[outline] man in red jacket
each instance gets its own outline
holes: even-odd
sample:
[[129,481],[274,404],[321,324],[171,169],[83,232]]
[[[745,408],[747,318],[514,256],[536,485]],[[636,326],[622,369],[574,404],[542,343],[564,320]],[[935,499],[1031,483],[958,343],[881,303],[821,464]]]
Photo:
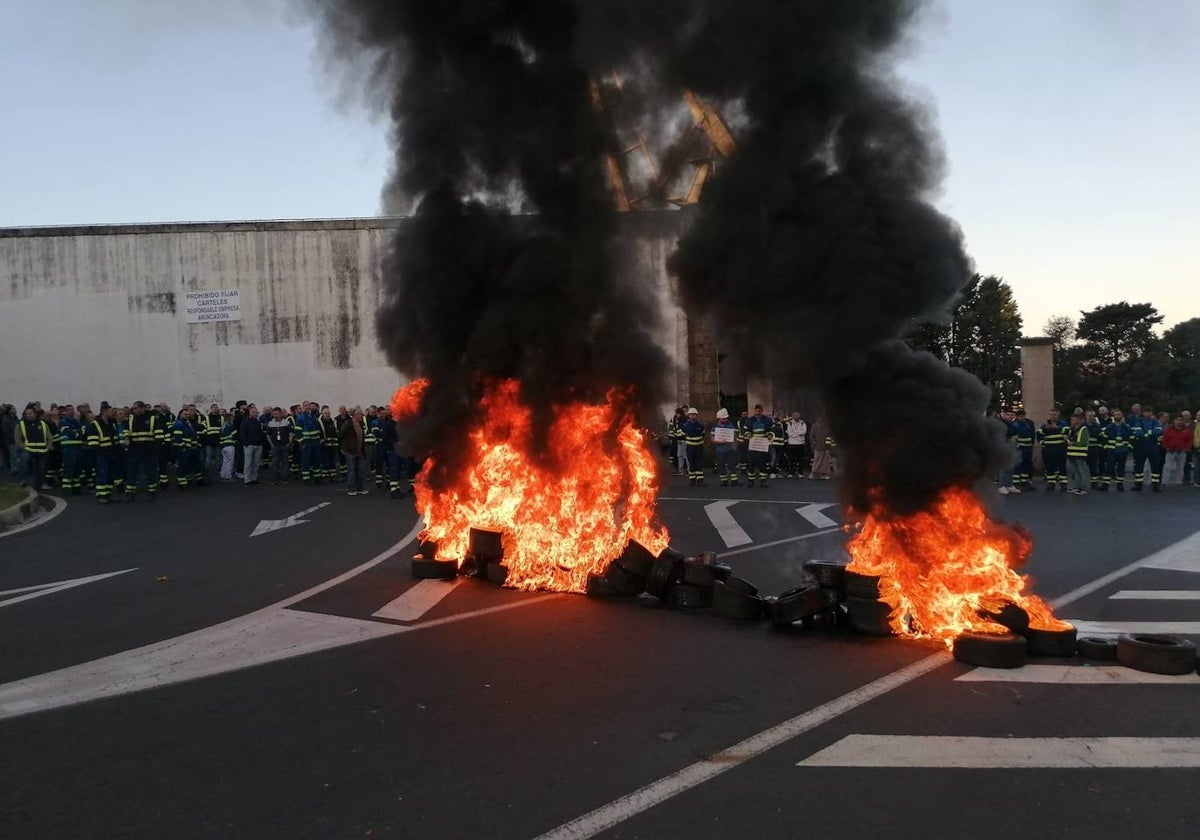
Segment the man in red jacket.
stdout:
[[1162,439],[1162,446],[1165,453],[1165,463],[1163,473],[1163,483],[1169,485],[1180,485],[1183,479],[1184,465],[1193,444],[1193,432],[1187,426],[1182,416],[1177,416],[1169,427],[1164,428]]

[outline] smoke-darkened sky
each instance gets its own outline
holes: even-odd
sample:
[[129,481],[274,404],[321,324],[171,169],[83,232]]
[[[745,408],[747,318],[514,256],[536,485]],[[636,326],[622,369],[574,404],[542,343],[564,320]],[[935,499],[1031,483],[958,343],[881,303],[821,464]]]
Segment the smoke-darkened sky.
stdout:
[[[949,170],[937,206],[960,223],[978,270],[1002,275],[1012,284],[1031,333],[1050,316],[1124,299],[1152,299],[1171,324],[1200,313],[1200,251],[1193,197],[1200,188],[1200,163],[1192,148],[1200,130],[1200,7],[1190,0],[975,3],[971,0],[941,0],[923,17],[902,72],[935,108]],[[22,165],[5,167],[0,177],[0,225],[373,215],[390,165],[384,127],[360,108],[345,105],[316,55],[314,32],[278,0],[212,0],[203,4],[0,0],[8,44],[0,59],[5,78],[20,80],[0,90],[0,155]]]

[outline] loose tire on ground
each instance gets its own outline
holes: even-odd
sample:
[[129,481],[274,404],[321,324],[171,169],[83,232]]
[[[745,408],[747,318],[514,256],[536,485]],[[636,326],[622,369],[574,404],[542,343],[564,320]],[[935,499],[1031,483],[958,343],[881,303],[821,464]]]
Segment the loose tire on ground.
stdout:
[[1029,616],[1026,611],[1010,601],[1006,601],[1002,603],[979,609],[977,613],[982,618],[996,623],[1019,635],[1025,635],[1029,628]]
[[664,551],[655,561],[647,578],[645,591],[651,595],[661,599],[665,597],[669,585],[679,581],[683,565],[682,558]]
[[710,567],[699,563],[691,562],[685,562],[683,566],[682,577],[682,582],[687,584],[709,588],[713,586],[715,578]]
[[863,574],[846,570],[843,575],[843,587],[847,596],[868,600],[878,600],[880,593],[879,583],[880,576]]
[[668,588],[666,600],[671,606],[688,609],[708,608],[711,604],[711,589],[704,587],[686,583],[675,583]]
[[1117,661],[1117,644],[1115,639],[1100,637],[1084,637],[1077,639],[1076,646],[1078,655],[1083,658],[1095,661]]
[[756,594],[749,594],[730,587],[726,582],[716,581],[712,589],[712,605],[714,614],[724,618],[743,620],[751,620],[756,619],[762,614],[763,602]]
[[970,632],[963,632],[955,639],[953,645],[953,655],[956,660],[964,663],[981,667],[1010,669],[1020,667],[1026,663],[1028,656],[1028,644],[1024,637],[1011,633],[1001,635]]
[[471,527],[468,532],[469,546],[469,553],[480,561],[497,562],[503,558],[503,534],[499,531]]
[[413,577],[417,579],[454,579],[458,573],[458,562],[450,559],[431,559],[417,554],[412,561],[411,569]]
[[1191,673],[1196,667],[1197,650],[1195,644],[1178,636],[1154,634],[1126,634],[1117,638],[1117,661],[1126,667],[1145,672],[1167,675],[1181,675]]
[[603,576],[591,572],[587,577],[585,592],[587,596],[597,598],[613,598],[620,597],[624,594],[619,590]]
[[499,563],[488,563],[486,567],[486,571],[485,575],[488,581],[501,585],[505,583],[509,571],[506,565]]
[[815,559],[810,559],[804,563],[803,568],[811,574],[822,587],[840,589],[845,585],[846,571],[845,565],[834,561]]
[[814,585],[790,590],[772,599],[766,599],[764,609],[767,618],[777,625],[789,624],[814,615],[827,609],[829,605],[820,587]]
[[646,581],[646,576],[637,574],[618,562],[614,562],[609,565],[604,575],[607,581],[623,594],[630,595],[637,595],[645,589]]
[[869,635],[882,636],[889,636],[893,634],[889,619],[893,608],[889,604],[873,599],[868,599],[853,597],[847,597],[845,601],[850,624],[856,631]]
[[1066,629],[1058,630],[1029,627],[1024,634],[1028,643],[1028,652],[1032,656],[1069,657],[1075,655],[1077,644],[1077,630],[1073,626]]
[[642,577],[648,575],[654,563],[656,558],[649,550],[639,543],[631,540],[616,562],[628,571]]

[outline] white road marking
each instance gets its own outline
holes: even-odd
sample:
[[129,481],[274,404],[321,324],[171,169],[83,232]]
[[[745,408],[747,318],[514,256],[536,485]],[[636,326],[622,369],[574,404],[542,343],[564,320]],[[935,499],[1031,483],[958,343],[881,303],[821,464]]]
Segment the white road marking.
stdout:
[[375,617],[399,621],[414,621],[420,618],[447,596],[464,580],[460,576],[451,580],[423,579],[377,611],[371,614]]
[[813,503],[796,508],[796,512],[817,528],[823,528],[838,527],[838,522],[823,514],[821,511],[826,508],[834,506],[834,503]]
[[1117,666],[1028,664],[1020,668],[1010,669],[976,668],[958,677],[954,681],[969,682],[1041,683],[1072,685],[1111,685],[1144,684],[1200,685],[1200,674],[1193,673],[1177,676],[1148,673]]
[[1122,590],[1109,596],[1109,600],[1200,600],[1200,590]]
[[1127,737],[1095,738],[1000,738],[945,736],[900,736],[852,734],[797,764],[804,767],[966,768],[971,769],[1020,768],[1200,768],[1200,738],[1149,738]]
[[81,578],[36,585],[22,588],[0,591],[0,595],[15,595],[19,593],[26,593],[0,601],[0,607],[4,607],[94,582],[136,570],[136,568],[112,572],[99,574]]
[[1088,621],[1072,619],[1063,619],[1075,625],[1079,636],[1110,636],[1131,633],[1190,635],[1200,635],[1200,621]]
[[628,819],[742,764],[795,737],[829,721],[933,670],[951,660],[947,652],[938,652],[749,738],[709,757],[637,790],[540,836],[535,840],[581,840],[592,837]]
[[310,521],[301,518],[317,511],[332,503],[325,501],[280,520],[261,520],[249,537],[253,537],[301,524]]
[[55,496],[46,496],[55,502],[55,506],[47,513],[41,514],[18,526],[0,531],[0,538],[14,535],[47,523],[62,513],[68,507],[65,499]]
[[1200,571],[1200,530],[1188,537],[1073,590],[1050,602],[1052,607],[1057,608],[1064,606],[1092,593],[1141,568],[1169,569],[1173,570]]
[[841,530],[838,528],[832,528],[825,530],[782,539],[738,549],[732,551],[720,552],[719,556],[723,558],[774,547],[780,545],[814,538],[827,535]]
[[725,543],[727,547],[734,547],[748,544],[753,542],[745,530],[739,525],[728,509],[739,502],[739,500],[723,500],[705,505],[704,509],[706,514]]

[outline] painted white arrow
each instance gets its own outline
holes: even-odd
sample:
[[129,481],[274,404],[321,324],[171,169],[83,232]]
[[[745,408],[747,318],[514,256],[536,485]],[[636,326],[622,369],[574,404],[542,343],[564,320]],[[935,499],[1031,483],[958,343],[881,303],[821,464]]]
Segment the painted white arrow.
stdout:
[[136,570],[137,569],[128,569],[80,578],[0,591],[0,596],[11,595],[17,596],[0,601],[0,607],[11,605],[35,598],[83,585]]
[[749,544],[752,540],[744,529],[739,525],[728,509],[739,502],[737,500],[723,500],[706,505],[704,510],[728,548]]
[[818,528],[823,528],[836,527],[838,523],[821,512],[826,508],[832,507],[834,503],[811,503],[795,509],[798,513],[813,525]]
[[252,537],[302,524],[309,520],[301,518],[330,504],[330,502],[323,502],[280,520],[261,520],[250,536]]

